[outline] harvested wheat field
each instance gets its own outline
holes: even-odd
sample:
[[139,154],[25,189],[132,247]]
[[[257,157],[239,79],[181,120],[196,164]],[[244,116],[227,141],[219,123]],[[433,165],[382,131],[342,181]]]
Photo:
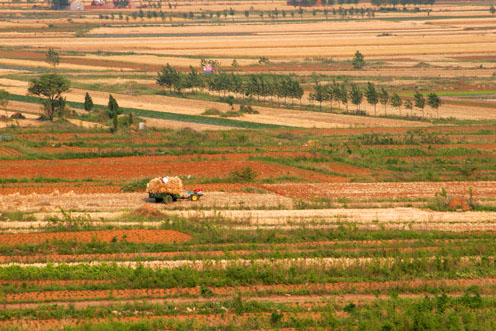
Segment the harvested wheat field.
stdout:
[[141,3],[108,2],[103,6],[88,3],[79,11],[50,8],[47,2],[12,2],[0,4],[0,290],[0,330],[328,330],[496,330],[496,85],[494,8],[488,3],[434,1],[428,4],[402,1],[342,3],[326,1],[301,6],[279,1],[218,2],[151,2]]

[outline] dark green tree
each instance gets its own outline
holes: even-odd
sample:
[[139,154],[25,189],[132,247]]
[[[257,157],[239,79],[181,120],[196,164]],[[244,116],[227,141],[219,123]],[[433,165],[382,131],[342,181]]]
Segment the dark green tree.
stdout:
[[173,88],[178,92],[183,88],[184,84],[184,80],[181,74],[175,69],[167,63],[165,67],[163,66],[161,72],[158,72],[158,77],[156,81],[160,86],[164,86],[168,87],[171,93]]
[[377,115],[376,111],[376,107],[378,102],[378,94],[374,84],[370,82],[368,82],[367,85],[367,87],[365,91],[365,94],[367,101],[369,104],[374,106],[374,115]]
[[115,118],[122,113],[117,102],[115,98],[110,94],[109,97],[107,112],[110,118]]
[[310,100],[319,102],[319,109],[322,110],[322,103],[325,99],[325,90],[323,86],[316,82],[313,88],[313,92],[310,93],[309,98]]
[[193,89],[193,90],[202,88],[204,84],[202,78],[194,67],[190,65],[190,72],[186,77],[187,85]]
[[410,111],[411,116],[413,116],[413,106],[412,102],[408,99],[404,102],[405,109],[409,109]]
[[49,49],[46,54],[46,58],[45,60],[49,65],[53,66],[54,71],[55,70],[57,65],[59,64],[60,60],[59,56],[57,52],[55,52],[53,48],[49,48]]
[[435,93],[429,93],[427,102],[430,107],[437,112],[437,116],[439,119],[439,112],[438,110],[442,103],[442,102],[439,96]]
[[356,105],[357,108],[356,109],[358,113],[360,107],[361,102],[362,104],[363,94],[359,86],[358,85],[353,83],[352,85],[351,83],[350,97],[352,104]]
[[109,97],[107,112],[113,123],[113,128],[112,132],[114,132],[115,133],[118,129],[118,117],[122,112],[119,108],[119,106],[115,98],[110,94]]
[[94,104],[92,99],[88,92],[86,92],[84,102],[84,109],[88,112],[90,112],[93,108]]
[[381,91],[379,94],[379,100],[382,105],[384,105],[385,114],[387,115],[387,104],[388,104],[390,99],[389,94],[385,89],[383,86],[381,89]]
[[353,68],[358,69],[362,69],[365,64],[364,56],[357,50],[352,61]]
[[341,83],[339,89],[339,100],[342,102],[346,109],[346,112],[348,112],[348,100],[349,102],[348,92],[345,84],[343,83]]
[[397,93],[393,93],[392,97],[391,95],[391,100],[390,102],[393,107],[396,107],[399,111],[400,117],[401,115],[401,107],[403,103],[401,98],[400,97]]
[[62,96],[63,93],[69,90],[70,86],[70,81],[63,76],[55,73],[41,75],[40,78],[32,79],[29,84],[28,93],[34,95],[46,97],[46,100],[43,101],[44,110],[45,114],[49,120],[53,121],[55,115],[63,116],[65,105],[65,100]]
[[414,106],[422,111],[422,116],[424,117],[425,100],[423,94],[421,94],[417,89],[416,92],[414,96]]

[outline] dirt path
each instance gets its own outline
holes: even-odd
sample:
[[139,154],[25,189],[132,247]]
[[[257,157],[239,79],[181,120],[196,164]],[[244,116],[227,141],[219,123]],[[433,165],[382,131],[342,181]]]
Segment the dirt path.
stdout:
[[42,209],[47,212],[53,211],[68,210],[85,212],[108,212],[129,211],[137,209],[141,207],[145,204],[161,210],[173,208],[210,208],[214,209],[237,208],[241,207],[246,208],[272,208],[280,207],[288,209],[292,207],[292,199],[274,194],[240,193],[235,194],[219,192],[209,192],[197,202],[192,202],[188,200],[178,201],[170,205],[157,204],[152,200],[147,198],[147,193],[87,194],[76,194],[70,193],[60,194],[56,193],[39,195],[35,194],[24,196],[16,194],[6,195],[0,195],[0,210],[15,210],[28,212],[39,211]]

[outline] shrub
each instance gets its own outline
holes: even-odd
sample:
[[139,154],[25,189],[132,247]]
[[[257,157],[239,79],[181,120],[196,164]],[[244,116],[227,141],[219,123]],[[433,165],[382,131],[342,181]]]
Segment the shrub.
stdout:
[[209,108],[205,110],[202,114],[203,115],[208,115],[221,116],[223,113],[217,109],[213,108]]
[[255,171],[250,167],[245,167],[241,169],[233,171],[230,173],[229,178],[231,181],[238,182],[251,182],[255,180],[258,175],[256,171]]

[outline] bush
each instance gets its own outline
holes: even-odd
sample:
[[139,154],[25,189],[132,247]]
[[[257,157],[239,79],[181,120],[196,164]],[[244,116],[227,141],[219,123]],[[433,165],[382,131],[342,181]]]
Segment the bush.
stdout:
[[254,114],[259,114],[259,112],[258,111],[253,109],[250,105],[241,105],[239,111],[239,113]]
[[249,167],[245,167],[241,169],[233,171],[230,173],[229,178],[231,181],[238,182],[253,182],[256,178],[258,175],[256,171]]
[[202,114],[203,115],[208,115],[221,116],[223,113],[217,109],[213,108],[209,108],[205,110]]

